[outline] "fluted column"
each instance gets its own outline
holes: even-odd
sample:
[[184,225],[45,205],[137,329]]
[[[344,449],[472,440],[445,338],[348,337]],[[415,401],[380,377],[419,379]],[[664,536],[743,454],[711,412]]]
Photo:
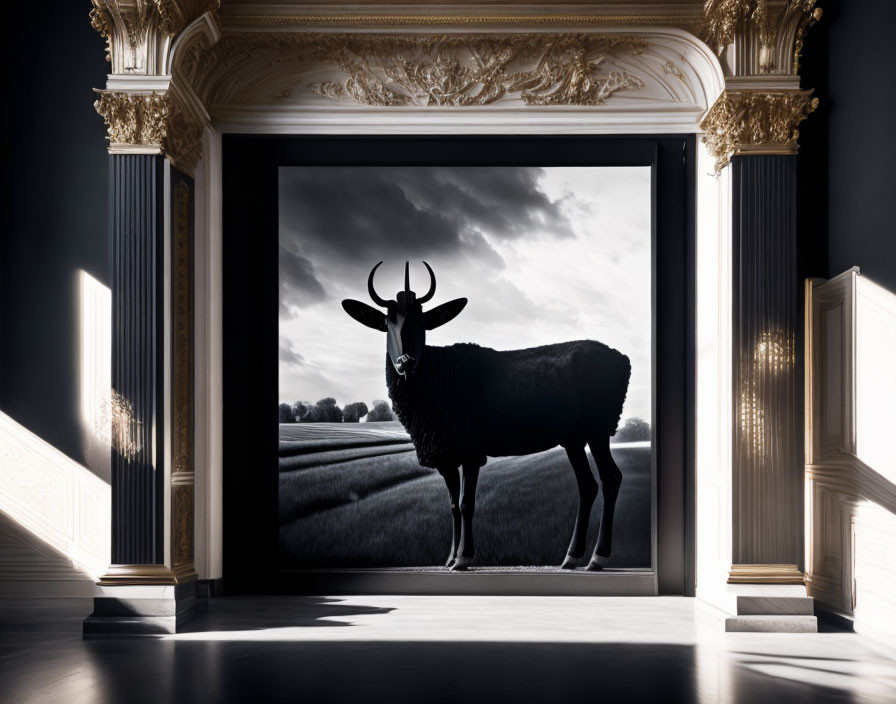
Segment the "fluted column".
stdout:
[[733,392],[732,505],[733,532],[732,559],[734,565],[753,565],[753,570],[732,569],[732,576],[786,576],[788,570],[755,567],[762,565],[795,565],[802,570],[803,540],[803,492],[801,386],[796,367],[795,347],[799,324],[798,305],[796,194],[796,157],[792,155],[753,155],[732,157],[733,354],[732,365]]
[[112,560],[114,565],[149,565],[163,562],[162,501],[162,483],[164,475],[163,360],[162,338],[163,326],[163,158],[150,155],[110,155],[109,179],[112,281],[112,386],[113,390],[112,495]]
[[112,562],[100,584],[176,584],[194,579],[194,507],[193,250],[193,179],[177,170],[162,155],[114,154],[110,157],[109,206],[112,274]]
[[800,321],[798,304],[796,156],[799,124],[818,104],[809,91],[767,85],[761,89],[734,88],[724,91],[702,122],[710,152],[717,158],[716,167],[731,169],[732,239],[732,365],[731,567],[728,582],[801,583],[803,562],[803,445],[802,386],[797,346]]
[[[192,174],[201,156],[202,135],[209,117],[174,57],[194,54],[214,40],[215,0],[177,0],[153,4],[125,3],[114,0],[93,0],[90,22],[107,41],[107,56],[112,70],[94,105],[106,124],[109,143],[109,209],[113,311],[112,334],[112,564],[100,580],[92,614],[84,624],[85,635],[131,632],[170,632],[191,615],[195,607],[194,530],[195,478],[194,453],[194,185]],[[183,54],[170,51],[179,35]],[[195,19],[205,14],[207,21],[190,28]]]

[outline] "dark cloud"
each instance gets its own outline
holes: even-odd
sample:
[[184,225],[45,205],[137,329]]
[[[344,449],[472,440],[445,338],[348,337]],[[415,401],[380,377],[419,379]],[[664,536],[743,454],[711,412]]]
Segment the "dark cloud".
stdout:
[[303,366],[305,362],[305,358],[296,351],[291,341],[281,337],[279,344],[279,360],[281,364],[295,366]]
[[290,306],[304,307],[308,305],[322,301],[327,297],[324,287],[316,277],[314,267],[310,260],[292,251],[281,243],[279,254],[280,300],[281,314],[288,315]]
[[539,188],[540,168],[358,167],[294,167],[280,170],[281,240],[293,250],[314,251],[331,255],[325,258],[344,261],[341,268],[368,267],[372,261],[396,259],[419,259],[449,252],[454,256],[489,261],[497,269],[504,264],[482,235],[504,239],[536,235],[559,237],[572,237],[571,225],[561,211],[560,203],[551,201]]

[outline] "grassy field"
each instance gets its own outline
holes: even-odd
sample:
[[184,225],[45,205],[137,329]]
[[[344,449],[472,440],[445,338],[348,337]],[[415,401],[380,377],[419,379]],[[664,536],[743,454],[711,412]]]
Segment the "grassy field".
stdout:
[[[450,547],[451,527],[448,496],[443,479],[436,471],[420,467],[406,433],[398,422],[350,424],[285,424],[280,426],[280,548],[283,567],[391,567],[443,565]],[[534,566],[559,565],[564,556],[573,527],[578,498],[574,475],[562,447],[547,452],[523,457],[491,458],[480,473],[475,524],[478,566]],[[609,567],[647,567],[650,563],[650,448],[645,442],[613,446],[612,451],[623,477],[614,526],[614,551]],[[587,559],[596,541],[601,502],[599,497],[592,512]]]

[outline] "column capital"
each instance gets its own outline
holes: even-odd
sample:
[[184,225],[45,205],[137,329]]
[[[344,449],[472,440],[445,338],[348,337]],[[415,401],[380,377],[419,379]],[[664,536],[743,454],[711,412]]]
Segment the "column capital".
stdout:
[[166,156],[173,164],[188,174],[192,174],[201,155],[203,123],[176,94],[174,90],[155,91],[96,90],[98,97],[93,106],[106,122],[109,144],[108,151],[112,154],[158,154]]
[[816,6],[817,0],[706,0],[704,7],[704,23],[702,37],[716,52],[730,75],[783,74],[797,74],[806,30],[822,18],[822,9]]
[[89,14],[91,25],[107,42],[106,59],[112,66],[112,74],[148,75],[168,73],[170,68],[166,66],[171,41],[192,21],[209,11],[217,11],[221,0],[92,0],[93,7]]
[[795,154],[798,149],[799,125],[819,104],[818,98],[812,98],[812,90],[785,89],[781,90],[724,90],[699,125],[705,133],[703,140],[716,160],[716,170],[719,171],[727,165],[734,154]]

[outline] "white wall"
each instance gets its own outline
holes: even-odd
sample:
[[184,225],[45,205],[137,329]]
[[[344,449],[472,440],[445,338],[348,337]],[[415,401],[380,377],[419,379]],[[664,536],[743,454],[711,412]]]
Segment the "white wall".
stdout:
[[828,281],[807,282],[806,361],[806,506],[807,584],[811,597],[853,618],[856,631],[884,639],[896,639],[896,604],[892,597],[896,574],[896,454],[892,441],[896,420],[896,363],[896,296],[861,275],[856,267]]

